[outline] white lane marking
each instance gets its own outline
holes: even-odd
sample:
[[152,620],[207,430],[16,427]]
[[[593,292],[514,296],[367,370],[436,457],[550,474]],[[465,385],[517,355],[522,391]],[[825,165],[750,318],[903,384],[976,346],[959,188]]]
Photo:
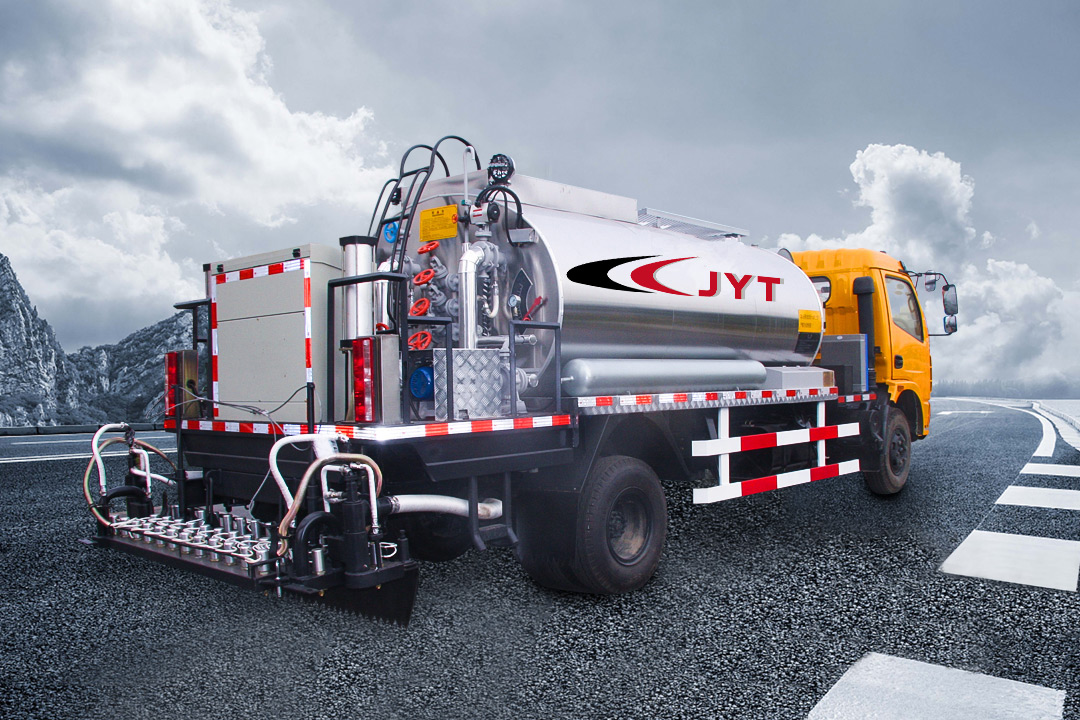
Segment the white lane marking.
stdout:
[[870,652],[849,669],[809,714],[808,720],[902,720],[947,718],[951,720],[1060,720],[1063,716],[1066,692],[1031,684]]
[[[35,462],[41,462],[55,460],[90,459],[92,455],[88,453],[84,454],[48,455],[27,457],[5,458],[0,459],[0,464],[5,464]],[[128,452],[104,452],[101,457],[118,457],[127,456]],[[166,453],[175,453],[175,448],[163,448],[162,451]]]
[[[91,443],[92,434],[79,439],[55,440],[14,441],[7,444],[11,445],[59,444],[72,443],[82,443],[88,445]],[[175,436],[171,435],[137,436],[141,440],[152,440],[171,439]]]
[[1034,463],[1029,463],[1019,472],[1022,474],[1080,478],[1080,466]]
[[1033,403],[1034,410],[1044,415],[1053,423],[1064,441],[1076,449],[1080,449],[1080,433],[1075,426],[1075,421],[1053,408],[1037,403]]
[[961,414],[978,414],[983,415],[988,414],[992,414],[996,411],[942,411],[934,413],[935,418],[937,416],[958,415]]
[[1080,510],[1080,490],[1074,490],[1021,486],[1011,486],[1006,488],[995,504],[1057,509]]
[[940,570],[946,573],[1075,592],[1080,574],[1080,542],[1074,541],[974,530],[942,565]]
[[[1025,409],[992,402],[959,398],[950,398],[956,400],[977,403],[1023,412],[1037,418],[1040,422],[1042,430],[1042,437],[1038,446],[1032,456],[1036,457],[1051,457],[1054,453],[1056,441],[1056,434],[1053,427],[1047,419],[1040,414]],[[945,411],[934,414],[940,415],[952,412],[962,413],[975,411]],[[991,413],[994,411],[978,411]]]

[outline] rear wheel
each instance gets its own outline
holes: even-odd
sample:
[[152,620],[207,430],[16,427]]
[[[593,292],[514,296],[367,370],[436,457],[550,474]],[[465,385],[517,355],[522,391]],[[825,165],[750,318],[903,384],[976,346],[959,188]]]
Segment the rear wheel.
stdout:
[[528,573],[539,583],[549,587],[580,592],[608,594],[627,592],[641,587],[655,574],[666,537],[667,513],[664,493],[656,474],[641,460],[625,456],[609,456],[596,462],[579,493],[546,493],[533,496],[520,511],[518,556]]
[[888,495],[897,493],[904,487],[910,470],[911,458],[911,430],[907,418],[901,410],[891,406],[886,409],[887,416],[883,447],[879,461],[880,469],[876,472],[865,472],[864,477],[868,488],[875,494]]

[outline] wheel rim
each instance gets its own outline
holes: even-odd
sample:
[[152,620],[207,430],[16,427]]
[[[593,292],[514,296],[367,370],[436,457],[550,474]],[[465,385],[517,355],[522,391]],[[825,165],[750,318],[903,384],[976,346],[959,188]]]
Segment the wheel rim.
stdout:
[[652,525],[645,496],[639,489],[627,488],[614,501],[608,514],[607,527],[607,539],[610,552],[619,563],[626,565],[633,564],[645,553],[651,535]]
[[898,430],[893,435],[891,439],[889,451],[889,459],[890,469],[894,475],[898,475],[902,473],[905,468],[907,463],[908,447],[908,441],[902,432]]

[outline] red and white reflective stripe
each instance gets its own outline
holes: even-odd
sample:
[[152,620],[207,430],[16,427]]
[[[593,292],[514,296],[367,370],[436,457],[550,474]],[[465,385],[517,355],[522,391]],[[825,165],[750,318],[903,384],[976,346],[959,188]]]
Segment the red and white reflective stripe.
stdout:
[[312,356],[311,313],[311,275],[310,260],[302,259],[300,261],[303,272],[304,313],[305,325],[305,351],[306,373],[306,382],[313,383]]
[[211,361],[211,388],[212,412],[215,417],[220,413],[217,404],[219,395],[218,385],[219,375],[217,304],[216,291],[217,281],[210,286],[210,319]]
[[842,425],[836,425],[753,435],[697,441],[692,441],[692,456],[710,456],[731,454],[741,452],[811,442],[815,442],[859,435],[859,423],[849,423]]
[[[347,425],[316,425],[316,433],[338,435],[360,440],[382,441],[517,430],[570,426],[572,421],[569,415],[507,418],[446,423],[432,423],[403,426],[362,427]],[[288,435],[307,433],[307,425],[287,423],[272,427],[266,423],[226,422],[220,421],[184,420],[182,429],[224,432]],[[175,420],[165,420],[165,429],[176,429]]]
[[846,403],[876,400],[876,393],[870,393],[868,394],[861,394],[842,396],[838,398],[838,402],[842,403]]
[[821,398],[838,394],[838,388],[834,387],[771,390],[695,392],[686,392],[616,396],[593,396],[576,398],[579,408],[628,407],[678,405],[692,403],[751,403],[757,400],[771,400]]
[[302,258],[288,261],[222,273],[215,275],[215,285],[278,274],[302,269],[305,264]]
[[860,471],[859,459],[834,464],[794,471],[782,474],[705,488],[695,488],[693,492],[693,500],[695,504],[709,503],[727,500],[773,490],[835,477]]

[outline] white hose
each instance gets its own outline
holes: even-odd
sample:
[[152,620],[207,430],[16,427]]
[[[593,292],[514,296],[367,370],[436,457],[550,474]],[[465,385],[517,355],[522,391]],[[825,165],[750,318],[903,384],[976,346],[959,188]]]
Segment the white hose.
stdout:
[[330,510],[328,498],[329,494],[328,477],[329,472],[336,472],[340,474],[346,472],[348,466],[338,465],[327,465],[322,468],[321,473],[321,483],[324,511],[329,512]]
[[[316,443],[316,456],[321,457],[326,450],[320,445],[329,441],[342,441],[342,437],[323,434],[300,434],[284,437],[274,443],[269,454],[269,467],[277,485],[285,500],[286,506],[292,506],[294,498],[288,486],[277,465],[277,456],[280,449],[287,445],[302,442],[311,442]],[[331,446],[328,451],[334,452]]]
[[120,431],[126,431],[129,426],[124,423],[102,425],[94,435],[92,441],[92,454],[98,470],[100,493],[103,496],[107,494],[105,469],[104,465],[100,452],[99,444],[101,436],[107,432]]
[[146,450],[139,448],[132,448],[131,452],[135,453],[142,461],[139,467],[135,468],[131,468],[131,473],[147,479],[147,494],[149,495],[151,490],[150,483],[150,478],[174,488],[176,484],[174,480],[150,471],[150,463],[149,454]]
[[[448,514],[469,517],[469,504],[467,500],[451,496],[418,494],[389,496],[392,507],[391,514],[430,512]],[[486,499],[478,504],[478,515],[480,520],[487,520],[496,519],[502,516],[502,501],[497,499]]]

